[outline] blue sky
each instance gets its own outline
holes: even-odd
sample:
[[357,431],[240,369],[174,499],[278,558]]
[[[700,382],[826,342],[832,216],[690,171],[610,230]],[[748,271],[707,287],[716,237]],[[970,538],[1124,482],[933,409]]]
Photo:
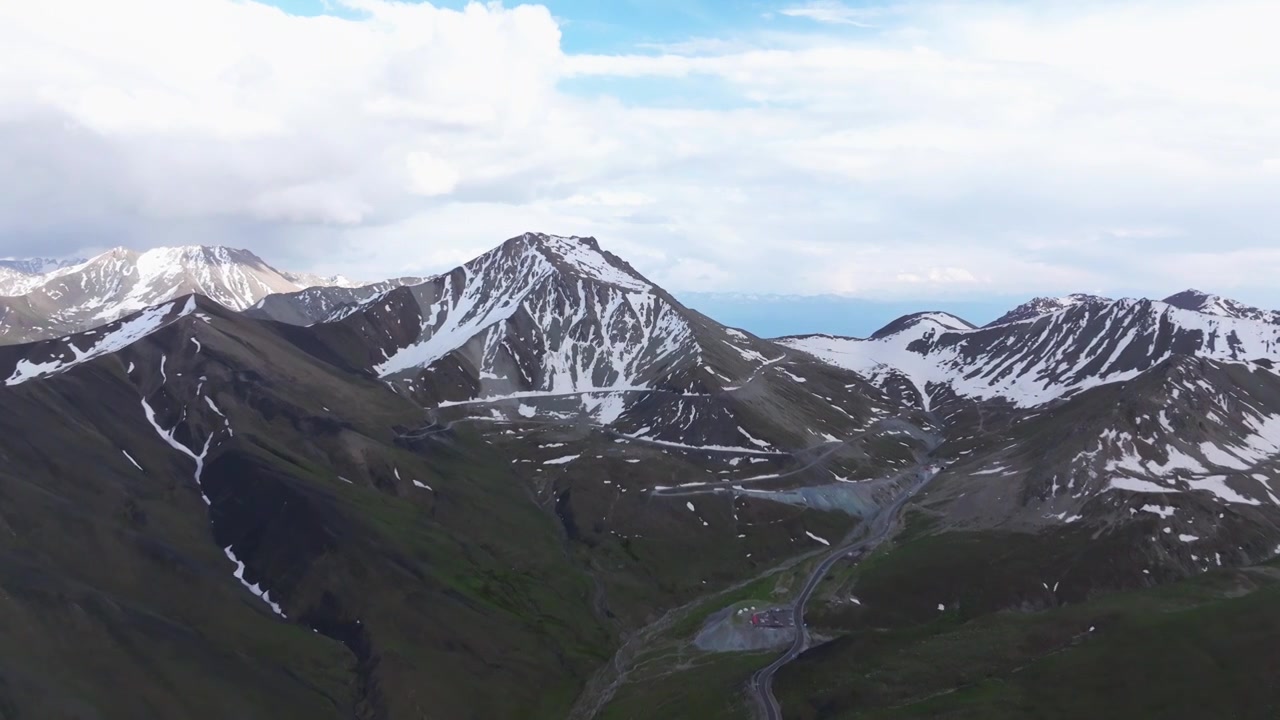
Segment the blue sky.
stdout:
[[[753,0],[550,0],[538,4],[546,6],[561,22],[563,50],[572,53],[655,52],[657,46],[685,42],[694,38],[716,38],[769,28],[802,27],[812,21],[779,14],[779,10],[791,7],[796,3],[761,2]],[[362,13],[344,6],[335,0],[271,0],[267,3],[300,16],[332,15],[351,18],[359,17]],[[461,10],[471,0],[436,0],[434,6]],[[520,4],[507,1],[508,7]]]
[[[62,0],[57,13],[42,3],[0,3],[0,183],[13,190],[0,196],[0,255],[85,255],[116,245],[226,244],[248,247],[280,267],[369,278],[444,271],[525,230],[591,236],[676,295],[719,302],[726,320],[764,334],[823,330],[865,335],[901,309],[951,309],[977,323],[989,320],[1020,299],[1076,292],[1160,298],[1191,286],[1266,307],[1280,307],[1280,202],[1280,48],[1269,29],[1280,23],[1280,4],[1258,0],[1069,0],[948,2],[556,0],[526,5],[336,0],[202,0],[198,2]],[[809,301],[766,307],[755,296],[805,296]],[[761,327],[735,320],[755,312]]]

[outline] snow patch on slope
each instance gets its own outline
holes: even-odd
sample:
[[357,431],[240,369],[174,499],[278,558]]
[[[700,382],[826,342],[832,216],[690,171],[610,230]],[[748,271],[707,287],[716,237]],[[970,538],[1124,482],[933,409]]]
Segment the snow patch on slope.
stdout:
[[[194,297],[190,297],[176,313],[177,303],[171,303],[150,308],[119,323],[114,327],[108,326],[104,328],[50,343],[64,343],[63,354],[70,353],[71,356],[36,362],[25,358],[17,363],[14,373],[6,381],[6,385],[17,385],[32,379],[54,375],[100,356],[119,351],[179,319],[194,312],[196,305]],[[82,349],[76,343],[83,344],[85,340],[91,340],[89,347]],[[41,348],[48,344],[41,344],[34,347]]]

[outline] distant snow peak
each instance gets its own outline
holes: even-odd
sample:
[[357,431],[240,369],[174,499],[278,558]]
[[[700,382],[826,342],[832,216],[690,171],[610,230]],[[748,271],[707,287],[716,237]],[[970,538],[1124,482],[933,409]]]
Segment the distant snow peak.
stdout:
[[[217,246],[192,245],[156,248],[140,252],[119,246],[86,261],[57,268],[42,275],[14,276],[15,271],[0,269],[0,295],[21,296],[22,300],[9,303],[13,309],[6,312],[5,303],[0,303],[0,342],[22,342],[72,334],[187,294],[201,294],[230,309],[243,311],[271,294],[300,292],[305,287],[330,282],[340,285],[352,284],[340,276],[328,278],[279,271],[248,250]],[[35,317],[28,308],[48,308]]]
[[9,258],[0,260],[0,268],[11,270],[20,274],[30,276],[43,275],[60,269],[77,265],[87,262],[84,258],[72,259],[38,258]]
[[1080,293],[1075,293],[1059,297],[1037,297],[1015,308],[988,325],[988,327],[1029,320],[1082,305],[1101,304],[1112,302],[1108,299],[1100,296]]
[[41,285],[45,278],[61,274],[87,261],[82,259],[25,258],[0,260],[0,297],[20,296]]
[[298,273],[282,271],[281,275],[302,289],[325,287],[356,288],[371,284],[363,281],[352,280],[341,274],[325,276],[308,273]]

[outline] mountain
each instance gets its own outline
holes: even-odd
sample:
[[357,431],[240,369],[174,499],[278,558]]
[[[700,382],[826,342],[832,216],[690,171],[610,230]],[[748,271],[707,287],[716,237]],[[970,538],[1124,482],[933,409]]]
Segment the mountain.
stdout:
[[354,288],[368,284],[360,281],[354,281],[342,275],[323,276],[310,273],[301,273],[281,271],[280,275],[301,288],[324,287]]
[[1079,569],[1081,582],[1124,587],[1153,572],[1168,578],[1185,577],[1226,563],[1235,566],[1270,561],[1280,547],[1280,374],[1280,328],[1267,322],[1194,311],[1151,300],[1104,301],[1091,298],[1041,316],[975,329],[955,328],[955,323],[905,318],[869,339],[810,336],[780,339],[780,343],[866,377],[900,402],[930,411],[937,418],[943,440],[933,453],[946,467],[917,498],[916,509],[929,518],[931,533],[984,532],[1016,533],[1011,545],[1032,546],[1027,534],[1069,534],[1073,526],[1090,529],[1095,551],[1103,537],[1143,543],[1107,560],[1106,568]]
[[1191,289],[1167,297],[1163,302],[1182,309],[1223,317],[1253,320],[1280,326],[1280,311],[1266,310],[1246,305],[1235,300]]
[[609,703],[613,684],[593,685],[594,675],[629,666],[612,658],[628,638],[672,612],[684,614],[746,580],[793,564],[848,534],[910,481],[933,440],[925,418],[912,408],[900,409],[853,374],[713,322],[686,309],[592,240],[529,234],[426,284],[390,290],[338,318],[306,327],[262,319],[197,295],[183,295],[72,336],[0,347],[0,575],[7,611],[0,635],[5,703],[33,716],[314,717],[397,718],[429,712],[442,717],[563,718],[574,707]]
[[[1106,717],[1111,707],[1130,717],[1265,716],[1280,698],[1268,680],[1280,657],[1273,641],[1280,584],[1280,325],[1147,300],[1032,301],[1019,318],[980,328],[946,312],[911,313],[863,339],[815,335],[766,340],[693,311],[591,238],[525,233],[440,276],[364,286],[297,289],[297,279],[229,249],[183,249],[163,262],[117,259],[53,272],[64,291],[118,287],[95,313],[153,295],[163,299],[58,338],[0,346],[0,708],[29,717],[682,718],[776,716],[823,717]],[[1156,683],[1101,683],[1088,667],[1119,677],[1139,663]],[[1195,687],[1197,676],[1214,681],[1169,707],[1168,688]]]
[[44,275],[54,271],[84,263],[86,259],[16,258],[0,259],[0,268],[12,270],[24,275],[33,276]]
[[[938,418],[944,439],[934,454],[948,466],[920,496],[918,507],[933,518],[932,531],[1059,532],[1064,525],[1080,524],[1111,536],[1127,536],[1160,521],[1141,552],[1125,560],[1130,580],[1141,571],[1184,577],[1226,562],[1236,566],[1271,560],[1280,548],[1280,428],[1280,328],[1259,320],[1201,312],[1150,300],[1107,301],[1090,297],[1050,313],[976,329],[910,316],[865,340],[824,336],[784,338],[778,342],[863,375],[903,402],[932,411]],[[1214,307],[1239,307],[1223,301]]]
[[[812,603],[811,624],[836,641],[813,649],[779,674],[777,693],[790,712],[852,717],[879,710],[907,717],[1025,717],[1030,707],[1039,716],[1207,717],[1229,706],[1233,715],[1266,717],[1279,698],[1271,692],[1244,701],[1225,689],[1238,677],[1258,678],[1280,655],[1253,640],[1259,627],[1277,628],[1280,568],[1280,379],[1270,362],[1235,362],[1176,353],[1128,380],[1097,385],[1058,402],[1026,409],[974,398],[950,401],[942,415],[946,438],[935,454],[945,466],[904,515],[904,529],[853,581],[836,578]],[[1170,711],[1168,693],[1110,686],[1099,678],[1123,672],[1139,655],[1163,686],[1199,685]],[[1203,651],[1204,662],[1184,660]]]
[[941,328],[943,330],[969,330],[976,329],[974,325],[963,319],[951,314],[943,312],[923,312],[906,315],[881,328],[871,335],[871,339],[876,340],[892,336],[918,326]]
[[249,251],[220,247],[190,246],[152,249],[142,253],[119,247],[78,265],[66,266],[23,282],[13,283],[23,294],[0,298],[0,343],[26,342],[74,333],[108,322],[144,308],[195,292],[234,310],[244,310],[270,294],[298,292],[311,282],[349,282],[341,278],[324,278],[280,272]]
[[44,258],[31,258],[29,259],[14,259],[0,260],[0,297],[20,295],[39,285],[43,275],[85,262],[84,260],[60,260]]
[[[1220,714],[1266,717],[1280,700],[1273,691],[1244,700],[1225,688],[1243,676],[1259,682],[1280,654],[1254,639],[1258,627],[1280,630],[1274,604],[1280,597],[1280,390],[1275,354],[1280,348],[1275,326],[1222,302],[1179,307],[1162,302],[1089,298],[1060,307],[1034,300],[1011,320],[972,331],[923,322],[868,340],[822,336],[783,338],[781,343],[866,375],[903,402],[927,407],[938,418],[942,440],[931,455],[943,468],[904,509],[901,531],[849,575],[834,570],[809,601],[808,624],[834,641],[813,646],[777,675],[775,691],[784,708],[799,717],[1147,717],[1202,717]],[[1148,691],[1108,684],[1103,678],[1123,675],[1139,657],[1164,689],[1192,684],[1195,692]],[[1204,652],[1204,662],[1185,659]]]
[[1020,305],[988,324],[992,326],[1018,322],[1031,319],[1081,305],[1098,305],[1110,302],[1107,298],[1086,294],[1076,293],[1061,297],[1038,297]]
[[782,343],[874,379],[887,377],[904,379],[913,386],[925,407],[949,398],[996,400],[1022,407],[1032,407],[1097,385],[1130,379],[1176,354],[1239,362],[1280,359],[1280,327],[1254,321],[1208,315],[1155,301],[1127,299],[1107,302],[1088,301],[1030,319],[971,330],[946,329],[935,324],[918,324],[900,332],[869,340],[815,336],[782,339]]
[[303,326],[339,319],[367,303],[398,287],[420,284],[427,279],[418,277],[402,277],[380,282],[361,285],[351,285],[340,283],[325,284],[319,283],[295,292],[267,295],[245,311],[248,315]]
[[1272,558],[1278,546],[1272,524],[1280,515],[1280,377],[1269,366],[1176,355],[1127,381],[1097,386],[1079,394],[1052,410],[989,417],[980,432],[954,432],[939,453],[953,453],[952,480],[932,486],[930,501],[948,504],[946,524],[1035,527],[1065,522],[1122,525],[1158,505],[1167,509],[1160,514],[1162,534],[1154,537],[1164,549],[1159,564],[1181,562],[1185,572],[1203,571],[1218,553],[1238,566]]
[[419,285],[396,289],[369,300],[321,331],[354,335],[341,344],[361,352],[349,360],[402,389],[418,402],[452,414],[546,412],[575,417],[609,427],[626,436],[675,446],[755,449],[815,444],[865,431],[878,419],[892,414],[887,398],[857,377],[732,328],[726,328],[684,306],[589,238],[570,238],[530,233],[513,239],[461,267]]

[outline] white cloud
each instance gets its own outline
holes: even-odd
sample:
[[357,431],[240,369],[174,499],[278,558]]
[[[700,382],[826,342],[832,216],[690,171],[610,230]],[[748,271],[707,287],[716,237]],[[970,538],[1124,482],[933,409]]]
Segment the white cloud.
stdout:
[[411,152],[406,157],[406,164],[409,175],[408,190],[414,194],[429,197],[449,194],[455,189],[459,181],[459,173],[454,167],[444,160],[425,152]]
[[816,22],[864,27],[871,27],[865,19],[876,14],[863,8],[854,8],[832,0],[815,0],[804,4],[785,8],[779,11],[781,15],[808,19]]
[[[815,21],[814,32],[708,38],[664,45],[657,54],[566,55],[555,18],[543,7],[473,4],[457,12],[419,3],[344,0],[357,19],[296,17],[248,0],[50,0],[0,4],[0,215],[0,254],[71,252],[122,242],[140,245],[196,240],[249,245],[279,264],[371,276],[440,270],[525,229],[593,235],[671,289],[955,296],[1125,288],[1138,281],[1151,294],[1218,282],[1257,295],[1272,291],[1271,229],[1279,225],[1280,50],[1268,30],[1280,22],[1280,4],[1242,0],[1147,2],[905,4],[873,11],[826,1],[795,5],[780,12]],[[653,103],[629,93],[637,81],[662,89],[696,88],[679,103]],[[878,26],[849,34],[841,25],[866,21]]]
[[651,204],[655,202],[654,198],[643,193],[628,191],[600,191],[586,194],[576,194],[565,200],[566,204],[571,205],[633,208]]
[[935,267],[926,269],[923,273],[910,272],[900,273],[895,278],[906,283],[964,284],[980,282],[972,272],[964,268],[950,267]]

